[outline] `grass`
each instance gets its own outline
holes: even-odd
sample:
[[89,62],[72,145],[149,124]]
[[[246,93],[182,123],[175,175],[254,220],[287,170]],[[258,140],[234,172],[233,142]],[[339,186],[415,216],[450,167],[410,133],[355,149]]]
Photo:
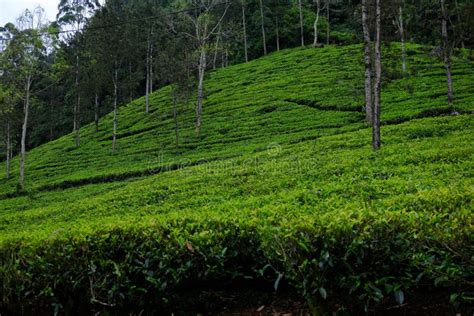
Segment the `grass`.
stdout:
[[203,123],[200,135],[194,133],[192,104],[180,106],[181,146],[175,149],[169,87],[157,91],[152,98],[153,113],[145,115],[143,98],[120,108],[119,151],[111,153],[111,115],[104,117],[99,134],[89,125],[82,130],[83,145],[76,149],[71,135],[33,149],[28,156],[28,193],[14,196],[15,179],[1,181],[0,220],[0,276],[3,280],[1,307],[12,311],[20,304],[26,307],[65,310],[81,304],[98,311],[105,305],[139,311],[143,308],[168,308],[187,299],[182,294],[191,286],[243,279],[268,280],[276,289],[282,280],[289,283],[316,310],[379,310],[399,303],[415,304],[420,292],[440,293],[439,301],[452,303],[453,309],[471,307],[473,274],[473,169],[472,126],[474,65],[462,53],[454,61],[454,78],[457,116],[447,115],[444,71],[440,62],[430,56],[428,47],[409,45],[409,76],[399,75],[398,44],[385,48],[382,129],[383,150],[375,153],[370,149],[370,131],[363,121],[363,77],[360,46],[286,50],[255,61],[210,73],[207,79]]

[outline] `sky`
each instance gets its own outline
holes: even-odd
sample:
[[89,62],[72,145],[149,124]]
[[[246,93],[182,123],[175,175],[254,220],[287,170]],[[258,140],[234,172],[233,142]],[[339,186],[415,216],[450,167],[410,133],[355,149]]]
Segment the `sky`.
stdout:
[[33,9],[39,5],[45,10],[46,16],[49,21],[55,20],[57,12],[57,6],[60,0],[0,0],[0,26],[4,26],[7,22],[15,22],[25,9]]

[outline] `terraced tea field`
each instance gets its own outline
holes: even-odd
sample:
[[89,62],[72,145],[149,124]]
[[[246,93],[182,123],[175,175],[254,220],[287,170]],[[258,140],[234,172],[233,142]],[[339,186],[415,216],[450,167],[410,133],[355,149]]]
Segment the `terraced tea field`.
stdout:
[[382,311],[398,303],[409,309],[428,291],[440,302],[468,310],[472,305],[472,285],[474,281],[473,185],[474,67],[471,51],[461,51],[454,60],[455,116],[446,104],[444,68],[427,47],[412,44],[408,48],[408,74],[401,73],[399,44],[384,48],[384,80],[382,98],[382,151],[372,152],[370,144],[371,132],[364,121],[362,46],[288,49],[248,63],[212,72],[206,79],[203,125],[199,136],[194,131],[194,103],[180,104],[178,116],[180,143],[176,148],[170,88],[165,87],[152,94],[152,112],[146,115],[143,97],[120,108],[118,150],[111,152],[112,114],[103,118],[98,133],[92,124],[81,129],[82,145],[77,149],[71,134],[28,152],[26,194],[16,194],[18,159],[13,160],[12,180],[0,180],[0,247],[1,309],[12,310],[19,304],[38,311],[73,309],[82,304],[95,311],[122,309],[138,312],[153,306],[153,311],[173,311],[177,303],[185,308],[193,298],[184,294],[190,287],[199,288],[207,284],[233,284],[242,280],[267,284],[270,290],[287,287],[307,301],[310,309],[323,311],[356,310]]

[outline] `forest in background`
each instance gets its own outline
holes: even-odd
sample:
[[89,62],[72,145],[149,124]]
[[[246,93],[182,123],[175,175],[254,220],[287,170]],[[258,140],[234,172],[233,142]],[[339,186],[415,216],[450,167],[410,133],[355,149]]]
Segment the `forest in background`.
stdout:
[[[325,0],[300,0],[220,1],[200,0],[178,1],[140,0],[108,0],[101,6],[95,0],[62,0],[59,4],[60,11],[56,21],[46,21],[41,7],[26,11],[15,23],[8,24],[0,29],[4,50],[0,55],[2,74],[0,78],[0,120],[2,141],[0,145],[1,161],[20,152],[24,109],[26,81],[30,81],[30,103],[25,146],[29,149],[74,131],[77,145],[80,146],[80,129],[82,125],[95,121],[98,129],[100,117],[118,107],[168,84],[176,84],[178,94],[187,101],[196,95],[196,90],[206,71],[251,60],[273,51],[304,45],[348,44],[362,42],[364,38],[360,1]],[[442,57],[441,18],[443,14],[439,1],[425,0],[388,1],[382,5],[382,42],[405,41],[433,46],[433,53]],[[471,1],[455,0],[446,3],[450,49],[456,54],[458,48],[472,47],[474,30],[474,5]],[[368,11],[375,11],[375,2],[368,1]],[[30,46],[32,50],[20,52],[22,46]],[[205,89],[201,89],[201,98],[205,98]],[[25,73],[32,74],[28,80],[24,79]]]

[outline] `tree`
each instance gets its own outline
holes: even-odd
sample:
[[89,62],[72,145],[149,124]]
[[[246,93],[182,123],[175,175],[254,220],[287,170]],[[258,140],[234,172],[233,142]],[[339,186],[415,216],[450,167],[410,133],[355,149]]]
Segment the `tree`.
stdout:
[[12,116],[14,109],[14,107],[17,102],[18,97],[15,93],[13,89],[6,84],[0,84],[0,117],[5,130],[4,134],[5,148],[5,156],[6,166],[5,175],[6,179],[10,179],[10,169],[11,159],[13,151],[12,144],[13,129],[12,124]]
[[175,141],[175,146],[178,150],[180,143],[179,120],[180,108],[180,104],[185,104],[189,102],[191,83],[191,78],[189,73],[190,65],[192,62],[192,56],[188,53],[189,47],[189,39],[193,39],[193,36],[184,32],[176,32],[173,26],[171,26],[174,31],[176,36],[172,37],[166,37],[162,38],[161,45],[160,63],[158,66],[161,70],[160,72],[164,80],[171,87],[170,92],[170,96],[173,104],[172,111],[172,115],[174,123]]
[[397,14],[395,19],[395,23],[397,27],[400,38],[402,53],[402,70],[404,74],[407,72],[406,49],[405,38],[404,17],[404,9],[405,0],[401,0],[399,1],[398,2],[398,9],[397,7],[398,14]]
[[[89,92],[88,99],[91,100],[94,105],[94,117],[95,131],[99,132],[100,112],[100,108],[104,93],[107,87],[106,83],[108,78],[107,73],[107,61],[104,57],[104,54],[108,49],[105,44],[107,43],[103,32],[86,32],[84,38],[84,62],[85,60],[84,73],[85,76],[84,81],[85,90]],[[101,11],[96,14],[95,18],[90,20],[89,27],[95,27],[102,24],[100,20],[102,16],[102,12]]]
[[326,35],[326,44],[329,45],[330,41],[330,8],[331,0],[326,0],[326,20],[327,24]]
[[262,0],[259,0],[260,16],[261,22],[261,26],[262,38],[264,55],[267,55],[266,35],[265,28],[265,20],[264,9]]
[[248,62],[248,50],[246,25],[246,4],[245,0],[241,0],[242,14],[242,22],[243,34],[244,50],[245,62]]
[[47,119],[49,121],[48,132],[48,140],[53,141],[60,118],[60,114],[56,109],[62,105],[62,100],[57,98],[62,85],[61,83],[69,73],[70,68],[66,61],[63,50],[61,50],[59,44],[60,44],[59,37],[54,33],[58,30],[55,24],[51,23],[50,30],[54,32],[50,37],[52,39],[47,45],[47,51],[49,51],[48,58],[46,61],[48,70],[43,76],[43,80],[46,87],[42,89],[44,94],[36,96],[43,99],[47,108],[44,112],[48,112]]
[[301,46],[303,47],[305,46],[304,35],[304,26],[303,15],[302,0],[298,0],[299,19],[300,23],[300,34]]
[[375,49],[375,56],[374,60],[375,70],[374,97],[373,111],[372,144],[374,150],[378,150],[381,144],[380,135],[380,118],[381,96],[381,78],[382,74],[381,53],[381,0],[376,0],[376,26]]
[[[6,179],[10,179],[10,166],[13,149],[12,142],[12,118],[15,106],[17,102],[17,95],[15,88],[12,84],[12,79],[9,75],[8,69],[11,65],[5,53],[0,52],[0,69],[4,70],[0,72],[0,121],[4,129],[5,156],[6,166],[5,175]],[[10,40],[14,36],[10,30],[16,31],[13,25],[8,25],[5,28],[0,26],[0,31],[3,38]]]
[[153,24],[149,29],[147,38],[146,61],[146,89],[145,93],[146,105],[145,112],[149,114],[150,104],[150,94],[152,93],[153,87],[153,44],[152,40],[153,34]]
[[[61,0],[58,6],[58,11],[57,20],[59,25],[62,26],[70,25],[74,27],[76,40],[78,35],[81,31],[83,26],[87,20],[87,16],[93,12],[99,5],[98,0]],[[73,109],[74,120],[73,118],[73,131],[76,135],[76,146],[80,146],[80,124],[81,126],[80,111],[81,98],[79,85],[80,83],[80,57],[79,48],[77,45],[76,50],[75,80],[76,102]]]
[[452,82],[452,73],[451,54],[451,50],[449,42],[448,30],[447,26],[448,22],[448,15],[446,7],[445,0],[440,0],[442,20],[442,38],[443,56],[446,73],[447,87],[447,92],[448,104],[451,110],[454,112],[454,100]]
[[458,1],[459,0],[454,0],[457,20],[459,31],[459,35],[461,44],[461,48],[465,48],[464,24],[460,13],[460,7]]
[[327,26],[326,31],[326,44],[328,45],[330,44],[331,26],[331,15],[332,5],[339,6],[343,6],[350,10],[351,9],[351,5],[343,0],[326,0],[326,22]]
[[316,9],[316,16],[313,24],[314,34],[313,47],[317,47],[318,45],[318,24],[320,16],[321,6],[321,0],[314,0],[314,2]]
[[[371,40],[369,22],[369,13],[368,0],[362,0],[362,23],[365,43],[364,50],[365,78],[365,99],[366,119],[372,126],[372,146],[374,150],[378,150],[381,144],[380,139],[380,119],[381,91],[382,67],[381,60],[381,0],[375,0],[375,36],[374,51],[372,54]],[[373,83],[372,81],[372,63],[373,65],[375,73]]]
[[20,174],[18,186],[19,191],[24,191],[26,155],[26,143],[33,83],[40,70],[41,57],[45,52],[41,34],[46,28],[46,24],[44,20],[44,11],[40,6],[33,11],[26,10],[18,20],[19,28],[15,28],[11,23],[8,27],[13,37],[6,49],[4,53],[4,70],[16,84],[16,89],[22,91],[23,111],[23,120],[21,138],[20,163]]
[[201,126],[204,92],[203,88],[204,84],[204,78],[207,66],[207,55],[210,48],[210,40],[218,35],[218,31],[230,5],[226,1],[224,9],[219,15],[215,15],[216,7],[222,3],[217,0],[192,0],[191,3],[187,3],[187,6],[191,4],[200,11],[195,14],[191,14],[188,10],[184,14],[185,19],[191,22],[193,32],[182,32],[195,42],[196,47],[198,75],[198,84],[196,112],[196,124],[195,122],[196,132],[199,134]]
[[114,153],[116,149],[116,143],[118,124],[118,83],[119,85],[118,79],[119,61],[115,57],[114,64],[112,80],[113,80],[114,91],[113,98],[114,96],[113,109],[113,132],[112,136],[113,138],[112,145],[112,149]]
[[108,25],[114,25],[114,27],[109,30],[107,36],[104,41],[108,48],[107,61],[102,62],[107,66],[106,72],[108,72],[112,81],[113,90],[112,94],[113,98],[113,119],[112,142],[112,151],[115,152],[117,148],[118,117],[119,113],[119,91],[120,81],[119,73],[128,53],[124,37],[123,38],[125,24],[121,24],[120,21],[125,19],[124,16],[126,14],[121,0],[109,0],[106,5],[103,11],[104,14],[102,22]]
[[188,65],[189,63],[188,56],[185,49],[186,41],[182,38],[180,39],[176,39],[167,45],[167,50],[165,56],[166,62],[163,68],[165,77],[167,78],[171,86],[171,96],[173,105],[172,114],[174,123],[175,141],[175,146],[177,150],[180,144],[179,121],[179,105],[188,102],[189,98],[189,87],[191,84],[189,76],[187,74]]
[[364,43],[364,54],[365,76],[365,106],[366,122],[372,125],[373,98],[372,89],[372,56],[371,41],[369,23],[369,12],[368,7],[367,0],[362,0],[362,20]]

